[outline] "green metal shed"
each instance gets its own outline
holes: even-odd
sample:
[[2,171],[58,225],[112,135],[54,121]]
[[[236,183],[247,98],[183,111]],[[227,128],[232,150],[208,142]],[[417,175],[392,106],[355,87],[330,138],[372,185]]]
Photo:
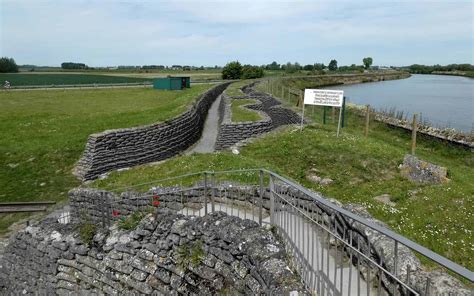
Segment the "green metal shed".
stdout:
[[163,78],[159,78],[155,79],[153,83],[154,89],[176,90],[180,90],[186,88],[190,88],[190,77],[167,77]]

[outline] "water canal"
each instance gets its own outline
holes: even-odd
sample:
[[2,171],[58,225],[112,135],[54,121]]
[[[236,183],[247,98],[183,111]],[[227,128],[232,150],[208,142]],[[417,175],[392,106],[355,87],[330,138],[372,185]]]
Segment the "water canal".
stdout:
[[363,105],[369,104],[377,110],[387,110],[394,109],[398,111],[402,111],[410,118],[413,113],[421,113],[422,119],[429,121],[434,127],[450,127],[468,133],[474,129],[474,79],[465,77],[442,75],[413,75],[409,78],[405,79],[349,85],[333,86],[327,88],[344,90],[348,102]]

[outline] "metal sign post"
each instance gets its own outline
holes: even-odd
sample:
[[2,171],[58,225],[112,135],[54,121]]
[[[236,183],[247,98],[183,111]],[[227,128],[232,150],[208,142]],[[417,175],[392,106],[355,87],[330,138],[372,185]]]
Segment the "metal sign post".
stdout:
[[300,131],[302,131],[304,122],[304,115],[305,107],[305,103],[303,102],[302,110],[301,123]]
[[341,124],[342,114],[343,110],[342,106],[338,109],[340,109],[338,122],[337,135],[336,134],[337,138],[339,135]]

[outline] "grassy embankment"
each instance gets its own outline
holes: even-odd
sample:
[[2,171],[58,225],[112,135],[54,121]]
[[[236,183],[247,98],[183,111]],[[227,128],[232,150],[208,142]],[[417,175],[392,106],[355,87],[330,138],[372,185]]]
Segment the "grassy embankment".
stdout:
[[[364,120],[348,110],[344,129],[339,139],[335,138],[336,128],[336,118],[328,118],[328,125],[322,125],[322,108],[316,108],[307,114],[315,123],[300,132],[290,127],[284,130],[272,133],[242,148],[240,155],[225,152],[210,154],[199,154],[177,157],[160,164],[139,167],[128,171],[112,173],[108,179],[96,181],[93,186],[108,189],[126,186],[177,175],[204,170],[219,170],[249,168],[267,168],[288,177],[305,186],[344,203],[356,203],[364,205],[372,215],[386,223],[397,232],[442,255],[470,269],[474,268],[474,186],[474,154],[464,149],[448,146],[444,143],[421,137],[418,138],[417,154],[420,158],[448,168],[450,182],[442,185],[419,185],[406,180],[400,176],[398,166],[410,148],[410,135],[403,131],[392,128],[372,120],[369,137],[364,136]],[[335,181],[329,185],[323,186],[310,182],[306,177],[311,171],[316,172],[317,176],[330,178]],[[394,207],[380,202],[373,197],[389,193]],[[258,182],[253,175],[242,174],[235,179],[247,182]]]
[[236,99],[231,102],[232,106],[231,110],[232,114],[232,122],[250,122],[257,121],[262,119],[262,117],[257,111],[248,109],[244,106],[255,104],[257,101],[253,99]]
[[10,73],[8,74],[0,74],[0,82],[4,82],[6,80],[10,81],[12,86],[50,85],[69,85],[92,84],[96,83],[99,84],[126,83],[148,82],[152,79],[143,77],[142,78],[136,77],[114,76],[91,74],[68,73],[54,74],[36,73],[32,74],[18,73]]
[[[122,89],[64,90],[0,91],[0,144],[0,201],[66,200],[68,190],[80,183],[71,173],[72,168],[83,152],[88,135],[109,129],[129,127],[163,121],[181,114],[202,93],[211,87],[211,85],[197,85],[182,91],[161,91],[148,88]],[[24,215],[1,215],[0,220],[0,232],[4,232],[10,223]]]

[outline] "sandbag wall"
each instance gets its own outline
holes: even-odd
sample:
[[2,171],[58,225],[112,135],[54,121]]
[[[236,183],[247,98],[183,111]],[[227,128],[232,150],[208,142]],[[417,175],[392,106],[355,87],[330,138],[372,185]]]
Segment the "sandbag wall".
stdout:
[[[233,123],[231,120],[231,104],[232,100],[240,99],[241,98],[231,98],[225,95],[223,95],[219,108],[221,121],[220,124],[220,128],[215,147],[216,150],[221,150],[230,147],[236,143],[251,137],[256,136],[269,131],[273,129],[272,120],[265,112],[258,112],[262,115],[263,119],[258,121]],[[262,102],[244,107],[257,111],[261,111],[263,109]],[[241,99],[247,99],[245,96]]]
[[196,104],[183,114],[169,121],[162,123],[139,127],[104,131],[104,132],[90,135],[84,152],[75,169],[74,174],[83,180],[90,180],[96,178],[101,174],[117,169],[138,165],[161,160],[171,157],[188,148],[200,138],[208,111],[211,105],[215,100],[230,83],[224,83],[213,88],[203,94]]
[[[281,102],[269,95],[264,93],[254,91],[252,87],[256,84],[253,83],[245,87],[241,90],[247,95],[236,97],[229,97],[224,94],[219,107],[220,117],[220,128],[215,149],[220,150],[230,147],[237,143],[247,139],[270,131],[282,125],[297,124],[301,123],[301,117],[292,110],[280,106]],[[264,117],[262,120],[253,122],[232,122],[231,105],[232,100],[237,100],[240,99],[253,99],[260,103],[249,105],[244,107],[258,112]]]

